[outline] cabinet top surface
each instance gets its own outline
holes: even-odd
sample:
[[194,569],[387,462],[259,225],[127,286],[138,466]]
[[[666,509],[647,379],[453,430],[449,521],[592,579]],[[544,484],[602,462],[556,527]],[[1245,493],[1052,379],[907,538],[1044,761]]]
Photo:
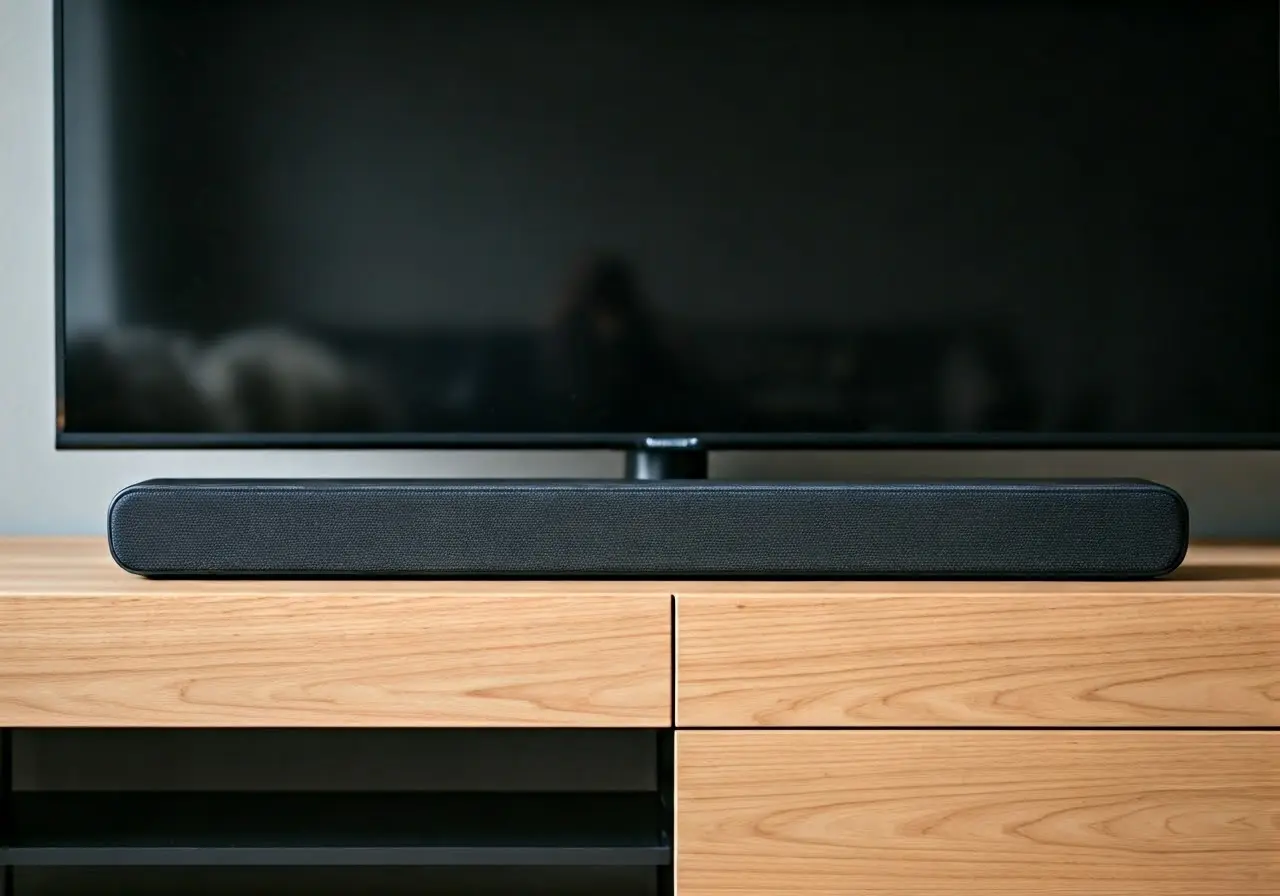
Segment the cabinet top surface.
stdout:
[[155,595],[195,596],[306,595],[381,596],[404,595],[512,596],[557,595],[652,595],[656,592],[686,596],[802,593],[858,594],[888,596],[899,594],[1151,594],[1280,594],[1280,545],[1194,544],[1182,568],[1168,578],[1139,582],[951,581],[867,580],[845,581],[531,581],[497,580],[444,581],[422,580],[148,580],[124,572],[113,563],[102,538],[32,538],[0,538],[0,599],[29,596],[120,597]]

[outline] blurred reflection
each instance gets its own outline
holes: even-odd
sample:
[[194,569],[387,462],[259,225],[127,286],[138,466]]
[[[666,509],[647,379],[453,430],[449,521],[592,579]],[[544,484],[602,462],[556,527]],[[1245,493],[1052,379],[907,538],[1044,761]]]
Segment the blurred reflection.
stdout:
[[210,397],[198,387],[196,374],[197,350],[188,340],[156,331],[141,329],[109,332],[70,340],[65,349],[63,387],[66,431],[79,432],[116,433],[185,433],[214,432],[221,429],[219,411]]
[[222,413],[222,429],[233,432],[284,432],[349,433],[387,430],[394,419],[390,398],[368,371],[348,362],[319,343],[286,331],[266,330],[233,334],[207,348],[198,364],[200,385]]
[[715,408],[690,408],[693,389],[703,385],[686,370],[686,359],[678,357],[662,336],[660,326],[642,291],[637,273],[620,255],[598,254],[582,264],[566,292],[551,333],[548,410],[563,416],[568,429],[587,427],[594,430],[622,432],[664,432],[694,428],[697,411],[714,414]]
[[343,433],[388,431],[400,421],[391,399],[370,372],[302,335],[274,330],[255,330],[232,334],[203,348],[186,336],[155,331],[123,329],[83,336],[69,342],[64,362],[65,431],[74,432],[121,433]]
[[1038,431],[1045,425],[1036,415],[1041,403],[1012,344],[997,331],[959,327],[883,327],[824,331],[813,328],[746,326],[711,331],[658,317],[643,296],[637,273],[617,256],[598,256],[578,269],[549,329],[471,333],[444,328],[309,335],[277,329],[249,329],[199,343],[193,337],[150,330],[115,330],[71,341],[65,359],[65,431],[116,433],[605,433],[657,434],[831,432],[964,433]]

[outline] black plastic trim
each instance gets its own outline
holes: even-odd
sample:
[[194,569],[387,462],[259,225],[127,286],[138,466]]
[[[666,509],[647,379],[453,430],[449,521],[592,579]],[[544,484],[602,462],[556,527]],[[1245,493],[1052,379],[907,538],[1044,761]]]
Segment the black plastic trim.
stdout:
[[53,5],[53,52],[54,118],[53,122],[54,176],[55,322],[56,345],[55,360],[55,386],[56,390],[58,439],[61,439],[61,416],[64,394],[64,380],[63,369],[65,337],[64,303],[66,291],[65,277],[64,124],[64,69],[63,0],[57,0]]

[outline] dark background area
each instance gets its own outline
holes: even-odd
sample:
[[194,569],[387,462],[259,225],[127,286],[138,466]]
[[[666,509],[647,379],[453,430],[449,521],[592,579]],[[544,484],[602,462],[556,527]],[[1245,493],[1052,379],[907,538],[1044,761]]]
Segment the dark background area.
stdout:
[[1280,128],[1275,3],[758,2],[532,3],[78,0],[64,5],[64,431],[82,433],[540,433],[1095,434],[1255,434],[1280,432],[1276,249]]

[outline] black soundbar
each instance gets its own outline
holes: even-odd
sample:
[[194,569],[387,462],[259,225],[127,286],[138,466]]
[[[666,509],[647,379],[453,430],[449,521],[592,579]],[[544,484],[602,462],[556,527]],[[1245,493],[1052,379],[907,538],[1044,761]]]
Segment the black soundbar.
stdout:
[[1188,546],[1188,513],[1182,497],[1167,487],[1144,481],[1001,481],[883,484],[814,484],[678,481],[152,480],[127,487],[114,498],[108,514],[109,545],[116,562],[127,571],[153,577],[388,576],[454,577],[979,578],[1150,578],[1169,573],[1181,563]]

